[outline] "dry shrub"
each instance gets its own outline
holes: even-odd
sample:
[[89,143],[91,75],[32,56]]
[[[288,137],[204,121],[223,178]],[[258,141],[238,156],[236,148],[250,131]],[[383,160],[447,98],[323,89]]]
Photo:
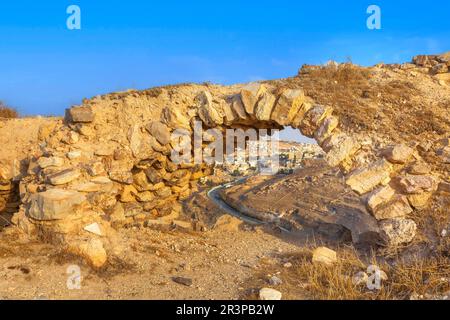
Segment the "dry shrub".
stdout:
[[8,118],[6,119],[18,118],[19,116],[18,112],[14,109],[6,106],[3,102],[0,101],[0,118]]

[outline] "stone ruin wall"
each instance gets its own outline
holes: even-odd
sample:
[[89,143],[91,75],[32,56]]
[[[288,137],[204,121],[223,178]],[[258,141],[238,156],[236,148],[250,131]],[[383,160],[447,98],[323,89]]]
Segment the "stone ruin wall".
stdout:
[[[176,220],[181,212],[180,202],[197,190],[196,180],[212,174],[212,168],[206,165],[176,165],[171,160],[171,131],[182,128],[192,131],[193,121],[202,121],[205,128],[279,128],[289,126],[300,130],[303,135],[314,138],[326,153],[326,159],[330,166],[339,167],[348,186],[361,196],[369,211],[378,222],[378,232],[385,245],[396,245],[412,241],[417,225],[408,217],[414,210],[426,207],[433,193],[439,188],[449,188],[420,156],[418,150],[422,146],[412,143],[399,144],[381,147],[372,145],[368,135],[343,132],[339,125],[339,119],[333,115],[333,106],[318,105],[304,94],[301,88],[288,88],[268,82],[225,87],[213,85],[184,85],[139,91],[131,91],[95,97],[67,110],[64,124],[42,127],[40,133],[46,141],[40,145],[40,150],[23,161],[16,183],[12,182],[14,168],[0,167],[0,202],[12,211],[19,209],[11,221],[26,233],[65,247],[70,252],[83,256],[95,267],[103,266],[109,255],[119,254],[123,250],[115,228],[139,221],[156,224]],[[444,148],[450,144],[448,140],[443,142]]]

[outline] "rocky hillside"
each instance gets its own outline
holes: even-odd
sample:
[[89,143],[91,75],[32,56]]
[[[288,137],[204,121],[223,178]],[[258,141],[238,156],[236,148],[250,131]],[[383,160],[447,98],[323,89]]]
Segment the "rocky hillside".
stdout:
[[[378,224],[377,228],[388,246],[410,242],[415,235],[416,223],[411,217],[414,212],[429,207],[431,197],[438,189],[444,193],[449,191],[450,129],[449,110],[450,106],[449,55],[416,57],[412,63],[364,68],[348,64],[330,64],[326,66],[304,66],[296,77],[287,79],[231,86],[187,84],[97,96],[67,110],[65,120],[43,122],[24,144],[33,151],[19,150],[14,159],[6,155],[0,169],[1,202],[5,208],[21,206],[11,222],[28,234],[62,246],[68,251],[83,256],[95,267],[102,267],[110,255],[119,255],[123,247],[115,229],[125,225],[141,222],[156,224],[179,219],[180,203],[196,190],[196,180],[213,173],[210,166],[191,164],[176,165],[170,155],[173,145],[170,134],[177,129],[193,130],[193,121],[201,121],[204,128],[280,128],[288,126],[298,129],[303,135],[314,138],[326,153],[328,165],[339,168],[346,185],[362,199]],[[8,122],[1,130],[19,131],[26,126],[25,122]],[[15,137],[8,134],[11,139],[4,144],[14,143]]]

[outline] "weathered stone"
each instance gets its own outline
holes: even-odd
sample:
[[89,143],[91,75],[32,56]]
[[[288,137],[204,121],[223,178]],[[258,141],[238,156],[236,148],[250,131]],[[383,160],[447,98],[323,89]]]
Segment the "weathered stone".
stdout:
[[13,177],[13,173],[12,166],[0,164],[0,182],[6,182],[10,181]]
[[210,92],[206,91],[202,91],[196,98],[197,103],[199,107],[198,108],[198,113],[200,118],[204,124],[210,127],[215,127],[219,125],[223,124],[223,110],[221,110],[221,106],[213,101],[213,98]]
[[304,101],[298,109],[296,114],[295,115],[292,120],[292,127],[296,128],[300,128],[301,125],[303,120],[304,120],[305,116],[314,106],[314,104],[313,104],[308,101]]
[[123,203],[133,202],[137,200],[136,199],[135,196],[139,193],[137,189],[132,185],[127,185],[125,186],[124,186],[122,191],[120,195],[120,201]]
[[339,123],[338,119],[337,118],[333,116],[328,116],[330,117],[325,118],[322,123],[318,130],[315,132],[314,136],[315,140],[319,143],[319,145],[323,143],[332,133],[337,127]]
[[101,157],[109,157],[113,155],[114,153],[114,149],[108,146],[105,146],[101,145],[97,147],[94,152],[95,155]]
[[398,185],[401,191],[407,194],[419,194],[425,192],[433,192],[437,190],[438,185],[438,181],[436,177],[428,175],[406,175],[397,179]]
[[164,199],[170,197],[172,194],[171,188],[169,187],[164,187],[156,191],[156,194],[160,199]]
[[133,167],[133,163],[130,161],[124,160],[120,160],[122,161],[113,161],[111,164],[111,168],[108,170],[108,174],[111,180],[121,183],[130,184],[134,183],[133,182],[133,176],[131,172],[131,171]]
[[80,137],[78,133],[74,131],[70,131],[62,138],[61,142],[62,142],[69,145],[75,144],[78,142],[79,142]]
[[274,289],[268,288],[262,288],[259,293],[259,296],[260,300],[272,301],[281,300],[282,296],[282,293]]
[[414,150],[411,148],[403,144],[399,144],[399,145],[392,146],[387,149],[383,152],[383,156],[389,161],[392,163],[399,164],[404,164],[408,162],[411,158],[413,154]]
[[278,98],[278,99],[272,112],[271,119],[281,125],[284,126],[290,125],[295,117],[299,111],[302,105],[305,100],[304,92],[300,89],[285,89]]
[[444,74],[448,72],[449,72],[449,68],[448,68],[447,64],[443,63],[440,63],[431,68],[430,72],[434,75],[439,74]]
[[401,195],[395,195],[392,199],[385,203],[381,204],[374,209],[373,212],[374,217],[378,220],[390,219],[395,218],[403,218],[413,212],[413,210],[410,205],[406,197]]
[[160,144],[165,145],[169,144],[171,139],[171,134],[169,129],[167,125],[164,124],[159,121],[153,121],[146,125],[146,129],[152,136],[156,138],[156,139]]
[[93,223],[84,227],[83,229],[86,231],[99,236],[102,236],[103,234],[98,223]]
[[366,272],[361,271],[359,272],[353,276],[352,281],[353,284],[357,286],[363,285],[367,285],[369,278]]
[[250,115],[254,115],[254,111],[256,104],[262,95],[263,93],[267,91],[267,87],[262,84],[258,83],[251,83],[242,88],[241,93],[241,99],[245,109],[246,113]]
[[234,113],[239,119],[243,120],[247,119],[247,114],[245,110],[245,108],[240,95],[235,95],[232,99],[231,106]]
[[394,196],[395,192],[393,188],[388,185],[386,186],[380,187],[372,192],[368,197],[367,205],[370,212],[374,213],[375,209],[380,205],[388,202]]
[[150,182],[154,184],[158,183],[162,181],[162,175],[161,171],[156,169],[152,167],[150,167],[144,171],[145,173],[145,174],[150,181]]
[[352,156],[355,152],[361,148],[360,144],[352,137],[345,135],[336,135],[338,136],[333,136],[328,139],[329,141],[327,145],[323,148],[327,153],[325,157],[328,164],[332,167],[336,167],[345,160]]
[[411,194],[407,196],[408,200],[412,207],[419,210],[425,208],[428,204],[432,196],[432,193],[430,192],[424,192],[426,193],[416,194]]
[[439,156],[439,157],[443,163],[450,163],[450,146],[446,146],[436,151],[436,155]]
[[255,109],[255,118],[261,121],[269,121],[271,118],[272,110],[273,110],[276,99],[274,95],[268,92],[264,92],[261,97],[259,101],[257,103]]
[[66,121],[76,123],[89,123],[94,121],[94,115],[91,108],[79,106],[80,107],[73,107],[69,109],[66,109]]
[[434,56],[424,55],[418,55],[413,58],[413,63],[419,66],[424,67],[430,67],[432,66],[431,62],[434,58]]
[[390,175],[393,169],[391,164],[383,159],[372,164],[366,168],[356,170],[347,177],[346,184],[348,185],[355,191],[360,194],[363,194],[373,190],[377,186],[381,184],[387,184],[390,180]]
[[161,121],[167,125],[171,128],[176,129],[190,129],[190,118],[186,115],[187,114],[178,108],[174,108],[168,106],[163,109],[161,117]]
[[239,228],[242,224],[242,220],[239,219],[235,217],[225,214],[218,218],[214,226],[214,230],[215,229],[228,232],[238,232]]
[[82,152],[80,151],[71,151],[66,154],[66,155],[69,160],[74,160],[80,158],[82,156]]
[[154,200],[155,198],[155,194],[154,196],[153,192],[147,191],[143,192],[138,193],[136,196],[137,201],[142,202],[149,202]]
[[59,157],[40,157],[37,162],[39,166],[43,169],[50,167],[60,167],[64,165],[64,159]]
[[315,263],[322,263],[326,265],[332,265],[337,262],[337,254],[335,251],[325,247],[317,247],[313,252],[312,262]]
[[27,213],[31,218],[38,220],[56,220],[63,219],[74,213],[75,206],[79,205],[86,201],[86,197],[81,193],[74,191],[58,189],[49,189],[51,190],[31,195],[30,200],[30,206]]
[[83,183],[72,186],[72,189],[81,192],[89,193],[92,192],[96,192],[100,191],[104,189],[104,186],[91,182],[85,182],[87,183]]
[[229,102],[226,102],[222,104],[222,107],[224,115],[224,122],[226,125],[230,125],[232,124],[239,119],[238,115],[235,112],[232,106],[232,102],[228,103]]
[[450,193],[450,183],[448,182],[440,182],[439,187],[438,185],[438,190],[439,192],[443,192]]
[[79,178],[81,174],[79,170],[73,169],[67,169],[49,176],[48,179],[49,183],[56,186],[61,185],[63,185],[71,182]]
[[106,174],[105,168],[102,162],[98,161],[96,161],[86,166],[86,169],[89,174],[90,175],[95,177],[96,176],[102,175]]
[[321,124],[322,120],[331,115],[333,111],[332,107],[327,107],[320,105],[316,105],[310,110],[306,113],[304,118],[300,126],[300,131],[301,129],[302,134],[308,137],[313,137],[315,132]]
[[153,183],[150,183],[144,171],[141,171],[133,175],[133,181],[134,185],[138,191],[142,192],[151,190],[153,186]]
[[84,258],[92,267],[96,268],[100,268],[106,264],[107,260],[107,254],[104,248],[103,243],[100,239],[90,239],[86,240],[81,240],[68,243],[68,251],[72,253],[80,256]]
[[415,163],[408,168],[408,172],[411,174],[416,175],[425,175],[430,173],[431,171],[431,167],[427,164],[422,162],[419,162]]
[[386,244],[390,246],[394,246],[411,242],[414,238],[416,234],[417,226],[413,220],[409,219],[395,218],[397,219],[392,219],[384,220],[380,222],[381,236],[385,240]]

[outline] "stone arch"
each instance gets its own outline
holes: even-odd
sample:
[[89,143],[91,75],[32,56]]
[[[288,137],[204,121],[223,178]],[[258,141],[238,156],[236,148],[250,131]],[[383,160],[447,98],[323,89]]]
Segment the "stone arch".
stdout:
[[[131,91],[95,97],[67,110],[65,122],[48,133],[39,155],[29,159],[28,169],[20,183],[22,206],[14,221],[22,230],[66,246],[68,250],[87,257],[94,266],[101,266],[106,260],[106,252],[117,250],[114,227],[145,218],[160,221],[176,218],[179,207],[178,201],[186,198],[196,189],[195,180],[213,173],[208,165],[175,165],[170,158],[172,145],[170,139],[173,130],[182,128],[191,132],[193,120],[200,120],[206,128],[234,128],[239,127],[272,128],[293,127],[308,137],[314,138],[326,153],[326,159],[330,166],[340,168],[347,185],[362,197],[371,213],[379,223],[378,231],[387,244],[392,245],[411,241],[415,234],[416,224],[406,217],[416,208],[424,207],[439,183],[432,175],[426,164],[410,166],[411,159],[421,160],[414,146],[394,145],[387,149],[380,150],[375,146],[368,144],[364,135],[342,131],[332,106],[317,105],[299,88],[288,88],[267,83],[251,83],[226,87],[211,85],[184,85],[139,91]],[[91,252],[102,252],[98,256]]]

